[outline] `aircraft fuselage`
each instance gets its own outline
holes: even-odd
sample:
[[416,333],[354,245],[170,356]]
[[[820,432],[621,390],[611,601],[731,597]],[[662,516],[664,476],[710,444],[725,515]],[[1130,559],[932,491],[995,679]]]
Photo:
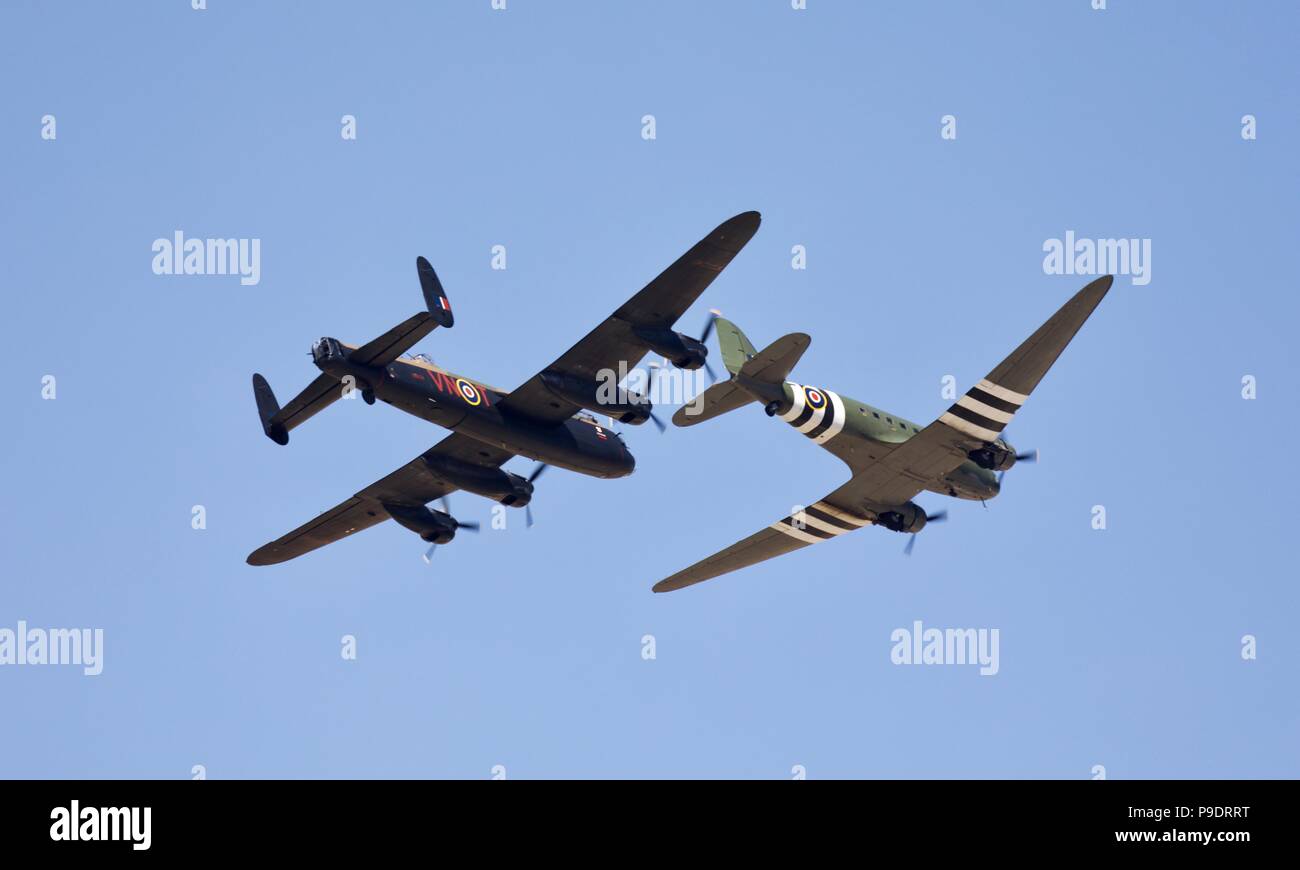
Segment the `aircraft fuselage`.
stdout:
[[500,411],[500,403],[509,394],[418,360],[400,359],[380,368],[362,367],[346,359],[352,347],[332,339],[320,339],[313,347],[313,360],[321,370],[343,381],[350,376],[355,389],[369,401],[377,399],[436,425],[540,462],[598,478],[617,478],[631,474],[636,464],[634,458],[618,434],[585,415],[576,415],[555,426],[545,425]]
[[[783,385],[784,399],[780,407],[788,409],[775,415],[818,444],[856,467],[849,457],[876,460],[920,432],[924,427],[894,414],[832,391],[787,381]],[[967,460],[946,475],[940,484],[926,486],[929,491],[953,497],[972,500],[985,500],[996,496],[1000,488],[996,473]]]

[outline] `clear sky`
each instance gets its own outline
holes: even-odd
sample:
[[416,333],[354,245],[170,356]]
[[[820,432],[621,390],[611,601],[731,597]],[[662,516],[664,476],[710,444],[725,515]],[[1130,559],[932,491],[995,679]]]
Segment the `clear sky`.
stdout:
[[[586,2],[292,3],[6,3],[0,17],[6,355],[0,625],[104,629],[104,668],[0,666],[0,776],[178,777],[387,777],[592,776],[807,777],[1093,777],[1300,777],[1294,435],[1297,430],[1297,72],[1294,3],[1178,2],[861,3],[855,2]],[[415,457],[446,433],[384,405],[336,404],[276,446],[260,432],[249,377],[262,371],[285,402],[317,373],[305,353],[319,335],[365,342],[421,307],[414,257],[434,262],[458,317],[418,347],[447,367],[509,390],[546,365],[719,222],[749,208],[763,212],[762,229],[680,323],[693,334],[717,306],[760,346],[791,330],[814,337],[794,376],[928,423],[946,408],[940,379],[973,385],[1088,279],[1043,273],[1044,242],[1065,237],[1150,239],[1150,283],[1122,277],[1012,425],[1011,439],[1044,459],[1009,472],[1002,495],[987,505],[921,496],[951,519],[924,531],[907,559],[903,536],[872,528],[670,595],[651,595],[651,584],[831,491],[849,476],[841,462],[753,406],[690,430],[621,427],[639,463],[633,477],[610,482],[554,470],[538,482],[536,524],[461,536],[425,566],[418,538],[391,522],[282,566],[249,568],[245,555]],[[261,239],[261,279],[153,275],[151,244],[180,230],[188,236]],[[891,664],[891,632],[919,620],[927,627],[998,629],[1000,670]],[[460,492],[451,498],[457,516],[487,521],[490,503]],[[506,246],[507,269],[491,269],[492,246]],[[792,246],[806,246],[807,269],[791,269]],[[340,136],[343,115],[356,117],[356,141]],[[942,116],[956,117],[956,139],[941,138]]]

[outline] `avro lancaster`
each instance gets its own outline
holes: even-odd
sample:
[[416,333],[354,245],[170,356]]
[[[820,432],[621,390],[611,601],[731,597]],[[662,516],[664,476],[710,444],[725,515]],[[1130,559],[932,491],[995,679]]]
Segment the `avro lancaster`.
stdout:
[[[358,347],[327,336],[313,343],[310,354],[320,373],[306,389],[281,408],[264,376],[253,375],[253,388],[263,432],[276,444],[287,445],[291,431],[354,389],[371,406],[378,400],[453,432],[402,467],[282,537],[257,549],[246,560],[253,565],[269,565],[292,559],[391,518],[430,544],[426,560],[437,545],[450,542],[460,528],[475,529],[475,524],[456,520],[447,508],[446,495],[460,489],[515,508],[528,508],[538,474],[551,465],[599,478],[617,478],[631,474],[636,462],[621,437],[586,412],[593,411],[633,426],[655,419],[648,394],[621,391],[613,403],[598,390],[602,372],[632,368],[651,350],[683,370],[707,367],[707,330],[698,338],[675,331],[673,326],[758,230],[761,215],[747,211],[722,223],[559,358],[510,393],[403,354],[438,327],[449,328],[454,324],[451,304],[428,260],[417,258],[417,270],[426,308],[377,338]],[[539,462],[528,478],[505,470],[501,466],[517,454]],[[442,510],[427,507],[440,498]]]

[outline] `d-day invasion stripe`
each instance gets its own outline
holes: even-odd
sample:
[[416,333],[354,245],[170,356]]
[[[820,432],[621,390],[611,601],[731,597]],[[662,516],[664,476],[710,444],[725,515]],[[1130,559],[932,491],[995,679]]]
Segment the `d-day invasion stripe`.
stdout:
[[839,395],[831,391],[787,381],[792,396],[791,407],[779,417],[819,444],[824,443],[838,434],[843,429],[846,416],[843,401]]
[[964,434],[988,442],[995,441],[1027,397],[984,379],[970,390],[940,417],[940,421]]
[[817,543],[870,524],[870,520],[855,516],[824,502],[819,502],[773,524],[771,528],[781,531],[806,543]]
[[837,393],[826,391],[831,400],[831,408],[829,413],[832,418],[827,426],[820,432],[810,432],[809,436],[814,438],[815,443],[823,444],[840,433],[846,423],[846,411],[842,399]]
[[803,412],[805,404],[803,386],[789,382],[792,394],[792,405],[790,409],[779,417],[784,421],[791,422],[795,419]]

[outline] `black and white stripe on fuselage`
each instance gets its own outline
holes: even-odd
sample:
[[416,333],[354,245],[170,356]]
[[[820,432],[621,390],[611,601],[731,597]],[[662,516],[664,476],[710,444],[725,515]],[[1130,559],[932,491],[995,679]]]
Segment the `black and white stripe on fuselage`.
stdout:
[[812,544],[833,538],[839,535],[871,524],[871,520],[851,514],[824,502],[819,502],[773,524],[770,527],[806,543]]
[[1029,396],[1004,388],[985,379],[971,389],[939,418],[941,422],[967,435],[985,442],[997,441],[1007,424]]
[[792,406],[779,417],[818,444],[824,444],[842,431],[846,420],[846,411],[842,398],[833,391],[787,382],[792,392]]

